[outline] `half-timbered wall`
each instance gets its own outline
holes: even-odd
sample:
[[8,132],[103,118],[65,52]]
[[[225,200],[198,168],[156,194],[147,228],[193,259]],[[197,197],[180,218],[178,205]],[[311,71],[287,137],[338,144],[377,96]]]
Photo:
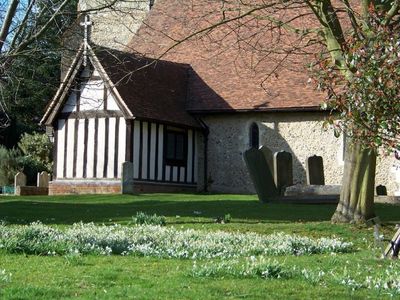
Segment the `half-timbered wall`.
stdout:
[[[196,130],[190,129],[178,128],[159,123],[135,120],[125,120],[114,96],[105,85],[95,69],[90,79],[76,84],[72,89],[58,119],[54,125],[56,150],[55,156],[55,179],[113,179],[121,178],[121,166],[124,161],[134,161],[134,179],[139,181],[187,184],[196,184],[198,175],[197,164],[198,150],[196,144]],[[183,161],[179,164],[171,164],[165,158],[165,131],[171,129],[180,131],[185,137],[185,151]]]
[[189,129],[182,129],[187,137],[186,164],[177,166],[167,164],[164,158],[164,135],[168,125],[142,121],[134,121],[132,127],[121,117],[73,118],[59,119],[56,132],[57,155],[56,160],[56,177],[65,179],[84,178],[90,179],[99,178],[113,179],[121,177],[121,165],[126,159],[126,152],[127,132],[132,137],[134,172],[134,179],[141,181],[184,183],[193,184],[197,183],[197,158],[198,152],[195,140],[196,131]]
[[186,136],[186,152],[184,165],[171,165],[167,163],[164,155],[165,139],[165,131],[170,127],[167,125],[150,122],[134,120],[133,125],[133,152],[134,174],[134,179],[142,181],[152,181],[163,182],[184,183],[193,184],[197,183],[198,169],[198,152],[196,144],[196,131],[191,129],[181,129]]
[[58,121],[55,140],[57,149],[56,160],[56,178],[110,178],[120,178],[121,174],[121,164],[125,161],[126,137],[126,123],[124,117],[102,117],[98,118],[80,118],[59,119]]

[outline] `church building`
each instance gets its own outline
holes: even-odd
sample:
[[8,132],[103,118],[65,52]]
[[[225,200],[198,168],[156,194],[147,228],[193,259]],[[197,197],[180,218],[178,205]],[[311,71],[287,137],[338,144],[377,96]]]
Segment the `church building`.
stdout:
[[[114,11],[105,12],[93,10],[85,20],[79,19],[86,32],[73,41],[76,45],[73,57],[68,60],[59,89],[49,104],[41,122],[54,139],[55,151],[53,180],[50,184],[50,194],[83,193],[120,193],[121,166],[124,161],[133,161],[135,191],[208,191],[230,193],[255,193],[242,155],[248,148],[265,145],[274,152],[284,150],[292,153],[294,183],[306,183],[305,166],[306,157],[318,154],[324,158],[326,184],[340,184],[343,168],[345,138],[336,138],[331,130],[323,129],[322,124],[328,113],[319,108],[324,96],[309,83],[309,75],[305,65],[311,54],[304,52],[288,55],[289,49],[302,49],[309,46],[289,35],[274,36],[271,32],[255,31],[268,25],[265,21],[249,22],[236,31],[229,27],[223,27],[180,41],[197,30],[219,20],[215,2],[203,0],[185,1],[177,0],[137,1],[122,1],[124,7]],[[390,171],[397,160],[393,157],[383,157],[378,162],[376,184],[384,184],[392,195],[396,189],[394,174]],[[81,9],[92,8],[95,0],[87,0],[80,3]],[[275,44],[274,51],[267,52],[262,46]],[[311,25],[298,23],[299,27]]]

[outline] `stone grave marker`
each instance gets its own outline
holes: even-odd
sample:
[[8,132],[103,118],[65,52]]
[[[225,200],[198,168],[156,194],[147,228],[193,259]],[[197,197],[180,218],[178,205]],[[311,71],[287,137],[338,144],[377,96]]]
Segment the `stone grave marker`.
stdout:
[[124,162],[122,165],[122,173],[121,186],[121,190],[122,194],[133,194],[134,192],[133,172],[133,163],[131,162]]
[[26,186],[27,179],[25,174],[22,172],[18,172],[15,176],[14,180],[14,184],[15,190],[16,190],[18,186]]
[[310,185],[325,185],[324,170],[323,163],[323,159],[321,156],[313,155],[315,156],[308,157],[306,160],[306,172],[307,184]]
[[274,176],[275,184],[281,196],[284,192],[284,188],[293,185],[293,167],[292,156],[289,152],[281,151],[274,154]]
[[49,186],[49,176],[47,172],[46,171],[42,171],[44,172],[38,173],[37,178],[37,187],[41,187],[48,188]]
[[258,149],[263,153],[268,165],[271,172],[271,176],[273,176],[274,172],[273,155],[272,151],[267,147],[263,145]]
[[376,188],[376,194],[379,196],[386,196],[387,194],[387,190],[386,186],[382,185],[378,185]]
[[270,168],[265,155],[266,150],[263,151],[255,148],[251,148],[244,153],[244,158],[248,169],[259,199],[262,202],[267,202],[270,198],[279,195],[275,185],[272,174],[273,174]]

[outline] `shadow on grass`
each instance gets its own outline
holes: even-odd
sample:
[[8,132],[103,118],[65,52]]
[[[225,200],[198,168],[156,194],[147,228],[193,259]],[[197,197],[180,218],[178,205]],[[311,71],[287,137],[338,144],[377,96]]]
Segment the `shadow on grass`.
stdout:
[[[89,201],[85,198],[76,197],[74,201],[62,199],[40,198],[36,202],[34,198],[22,201],[15,198],[10,201],[0,202],[0,219],[13,224],[24,224],[37,221],[49,224],[70,224],[82,221],[87,222],[105,223],[114,222],[130,222],[139,210],[151,214],[156,214],[174,218],[180,216],[177,222],[192,223],[207,223],[216,217],[230,214],[236,223],[271,222],[294,222],[329,221],[337,205],[304,205],[271,203],[263,204],[255,200],[203,200],[199,197],[193,200],[169,200],[165,198],[161,200],[144,199],[140,197],[132,198],[125,198],[125,200],[113,203],[113,198],[109,198],[108,202],[94,200]],[[400,206],[377,205],[377,213],[384,222],[390,221],[395,222],[399,220],[400,212]],[[169,199],[174,199],[172,195]]]
[[192,222],[207,222],[207,218],[209,219],[224,215],[229,213],[233,218],[246,222],[287,221],[318,221],[329,220],[334,210],[334,206],[328,205],[319,206],[311,205],[297,205],[261,204],[256,201],[231,201],[227,200],[215,201],[167,201],[147,200],[145,201],[134,201],[130,203],[119,203],[113,204],[107,203],[96,203],[92,204],[84,203],[63,203],[19,201],[0,203],[0,219],[5,220],[10,223],[23,224],[39,220],[44,223],[59,224],[69,224],[82,221],[85,222],[112,222],[131,221],[131,217],[136,215],[137,211],[142,211],[151,214],[163,215],[169,217],[193,218]]

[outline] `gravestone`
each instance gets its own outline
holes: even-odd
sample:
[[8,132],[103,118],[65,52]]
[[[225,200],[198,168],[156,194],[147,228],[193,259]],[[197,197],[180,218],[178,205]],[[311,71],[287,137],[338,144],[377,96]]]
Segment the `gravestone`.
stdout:
[[274,176],[275,184],[280,194],[282,195],[286,187],[293,185],[293,167],[292,156],[289,152],[281,151],[274,154]]
[[273,155],[272,151],[267,147],[266,146],[262,146],[258,149],[263,153],[268,165],[271,172],[272,177],[274,173]]
[[122,194],[133,194],[134,192],[133,169],[134,170],[132,162],[124,162],[122,165],[122,173],[121,186],[121,190]]
[[387,194],[387,190],[386,186],[382,185],[378,185],[376,188],[376,194],[379,196],[386,196]]
[[272,174],[273,174],[267,161],[268,154],[266,149],[262,150],[253,148],[248,150],[244,154],[244,158],[248,169],[259,199],[262,202],[267,202],[270,198],[279,195],[275,185]]
[[14,180],[14,184],[15,190],[16,190],[18,186],[26,186],[27,179],[25,174],[22,172],[18,172],[15,176]]
[[49,176],[47,172],[46,171],[42,171],[44,172],[38,173],[37,178],[37,187],[41,187],[48,188],[49,186]]
[[324,170],[323,163],[323,159],[321,156],[313,155],[315,156],[308,157],[306,160],[306,172],[307,184],[310,185],[325,185]]

